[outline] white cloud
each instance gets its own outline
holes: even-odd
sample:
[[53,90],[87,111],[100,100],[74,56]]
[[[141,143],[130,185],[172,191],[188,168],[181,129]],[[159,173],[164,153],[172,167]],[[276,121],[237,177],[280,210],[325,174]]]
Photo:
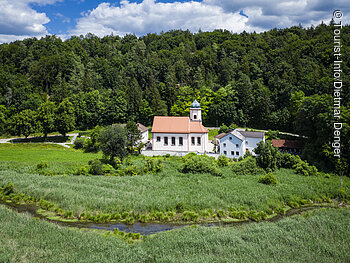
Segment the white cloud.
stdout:
[[134,33],[138,35],[154,32],[167,31],[171,29],[188,29],[192,31],[198,31],[199,28],[204,31],[218,29],[225,29],[237,32],[254,30],[254,28],[246,25],[247,18],[239,15],[239,11],[235,12],[225,12],[222,7],[193,1],[189,2],[159,3],[152,0],[145,0],[140,3],[133,3],[123,0],[119,6],[115,6],[108,3],[101,3],[94,9],[84,14],[84,16],[78,20],[76,27],[71,33],[75,35],[84,35],[88,33],[92,33],[101,36],[112,34],[124,35],[128,33]]
[[58,1],[56,0],[0,0],[0,42],[8,42],[20,39],[31,37],[38,37],[46,35],[48,33],[45,24],[51,21],[50,20],[45,13],[41,13],[36,11],[30,7],[30,4],[44,5],[48,4],[52,4]]
[[[301,24],[304,26],[316,25],[322,21],[329,22],[332,17],[333,10],[340,9],[345,14],[350,12],[350,5],[348,4],[348,0],[331,0],[327,1],[321,0],[263,0],[259,1],[253,0],[203,0],[203,3],[210,5],[222,7],[226,12],[236,12],[239,10],[243,10],[249,17],[247,25],[260,28],[262,30],[267,30],[275,27],[279,28],[283,28]],[[343,23],[350,23],[350,17],[343,17]]]

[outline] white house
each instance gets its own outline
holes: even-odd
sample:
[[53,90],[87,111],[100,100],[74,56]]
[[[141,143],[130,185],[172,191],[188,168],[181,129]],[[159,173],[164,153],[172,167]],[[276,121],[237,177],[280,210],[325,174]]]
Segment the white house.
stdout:
[[199,103],[195,100],[191,105],[190,112],[190,117],[180,117],[158,116],[154,117],[152,129],[152,151],[166,151],[189,152],[196,152],[203,153],[208,152],[209,148],[208,137],[208,131],[202,124],[201,108]]
[[243,157],[245,153],[248,151],[254,155],[256,154],[252,151],[257,147],[257,144],[261,141],[265,141],[265,136],[264,132],[256,132],[246,131],[243,129],[236,129],[229,132],[225,135],[220,138],[220,144],[219,151],[220,155],[224,155],[230,158],[236,158]]
[[147,127],[139,123],[137,123],[137,125],[142,137],[141,140],[141,142],[146,144],[148,142],[149,132]]
[[[140,132],[142,137],[140,141],[141,142],[145,144],[148,142],[148,138],[149,134],[148,128],[140,123],[135,124],[137,125],[138,129]],[[124,127],[127,125],[125,124],[119,124],[123,127]]]

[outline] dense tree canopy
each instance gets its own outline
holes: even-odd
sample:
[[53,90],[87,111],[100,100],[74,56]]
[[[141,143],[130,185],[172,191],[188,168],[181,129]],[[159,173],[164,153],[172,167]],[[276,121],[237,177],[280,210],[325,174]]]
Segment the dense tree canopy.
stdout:
[[[223,30],[194,33],[188,31],[174,30],[159,34],[149,34],[139,37],[134,35],[97,37],[91,34],[85,36],[75,37],[63,41],[55,36],[47,36],[41,39],[32,38],[0,45],[0,132],[6,132],[7,122],[25,110],[39,111],[48,116],[41,116],[41,130],[45,133],[51,129],[50,109],[44,110],[47,99],[60,109],[61,120],[56,122],[55,130],[59,130],[63,133],[72,128],[74,123],[77,129],[93,128],[97,125],[105,126],[115,123],[125,123],[130,120],[148,125],[152,124],[152,117],[156,115],[188,115],[188,107],[195,98],[201,103],[204,124],[208,126],[219,126],[224,123],[228,126],[232,124],[251,127],[301,133],[317,141],[314,149],[325,148],[331,141],[330,113],[333,79],[333,26],[322,24],[305,29],[299,26],[283,29],[275,29],[261,33],[245,33],[238,34]],[[350,87],[349,61],[350,47],[350,26],[343,26],[342,31],[342,100],[344,124],[343,141],[345,145],[343,153],[349,158],[349,127]],[[312,158],[321,158],[322,154],[310,149],[308,155]],[[70,111],[62,111],[63,101],[65,105],[71,104]],[[68,122],[63,126],[63,117]],[[67,120],[69,114],[74,120]],[[7,132],[15,132],[9,128]]]

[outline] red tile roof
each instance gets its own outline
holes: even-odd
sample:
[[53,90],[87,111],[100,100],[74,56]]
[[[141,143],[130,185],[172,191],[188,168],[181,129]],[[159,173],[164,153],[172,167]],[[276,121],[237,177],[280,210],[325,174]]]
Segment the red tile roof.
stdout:
[[157,132],[158,133],[208,133],[208,130],[198,121],[190,121],[189,117],[179,117],[159,116],[155,116],[153,121],[152,132],[153,133]]
[[272,139],[272,144],[274,147],[281,148],[299,149],[302,149],[304,147],[304,143],[302,141],[290,140],[286,140]]

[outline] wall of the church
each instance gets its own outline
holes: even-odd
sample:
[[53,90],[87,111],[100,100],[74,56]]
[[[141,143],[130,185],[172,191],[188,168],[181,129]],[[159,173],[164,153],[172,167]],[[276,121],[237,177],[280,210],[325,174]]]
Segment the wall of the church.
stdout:
[[152,150],[159,151],[178,151],[195,152],[199,152],[203,153],[208,151],[208,134],[206,133],[177,134],[167,133],[152,133]]

